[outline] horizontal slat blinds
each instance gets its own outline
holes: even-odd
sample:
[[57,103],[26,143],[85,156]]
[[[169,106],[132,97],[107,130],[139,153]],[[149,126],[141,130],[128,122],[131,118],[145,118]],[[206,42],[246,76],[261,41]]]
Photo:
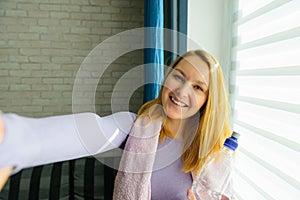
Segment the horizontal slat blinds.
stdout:
[[257,200],[262,199],[299,199],[300,195],[300,19],[300,0],[236,0],[237,4],[233,14],[234,21],[231,80],[231,95],[233,110],[233,129],[241,134],[237,158],[237,165],[234,189],[236,199],[243,200],[253,199]]

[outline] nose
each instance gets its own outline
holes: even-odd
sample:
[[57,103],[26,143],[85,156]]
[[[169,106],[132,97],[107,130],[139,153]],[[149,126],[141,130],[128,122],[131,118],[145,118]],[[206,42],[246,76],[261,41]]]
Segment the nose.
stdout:
[[187,83],[189,82],[186,82],[182,84],[175,89],[175,93],[177,97],[182,98],[187,98],[190,92],[191,88],[189,84]]

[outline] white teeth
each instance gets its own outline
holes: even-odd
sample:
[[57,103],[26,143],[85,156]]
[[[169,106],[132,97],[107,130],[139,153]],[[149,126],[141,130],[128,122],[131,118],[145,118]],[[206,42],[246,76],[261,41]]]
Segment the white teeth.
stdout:
[[171,100],[176,104],[182,107],[186,107],[187,105],[181,102],[175,100],[174,97],[171,97]]

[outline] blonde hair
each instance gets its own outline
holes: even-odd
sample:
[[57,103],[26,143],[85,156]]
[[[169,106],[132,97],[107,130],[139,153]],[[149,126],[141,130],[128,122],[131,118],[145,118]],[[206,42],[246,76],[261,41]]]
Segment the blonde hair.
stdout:
[[[205,62],[206,62],[209,68],[209,90],[206,102],[199,111],[200,117],[196,119],[196,133],[192,134],[183,134],[188,136],[188,138],[184,138],[183,145],[183,152],[182,156],[183,164],[183,171],[188,172],[194,171],[199,172],[207,156],[221,148],[225,139],[231,135],[229,123],[230,107],[228,101],[222,70],[217,60],[210,54],[203,50],[193,50],[195,51],[190,51],[177,58],[170,66],[171,69],[176,67],[177,64],[184,58],[188,56],[198,56]],[[165,118],[165,114],[162,108],[162,87],[157,98],[144,104],[138,111],[138,117],[149,116],[152,120],[157,119],[162,116]],[[160,140],[163,140],[167,136],[173,135],[168,130],[165,124],[160,133]],[[169,70],[166,76],[167,77],[170,72]],[[191,118],[192,120],[196,118]]]

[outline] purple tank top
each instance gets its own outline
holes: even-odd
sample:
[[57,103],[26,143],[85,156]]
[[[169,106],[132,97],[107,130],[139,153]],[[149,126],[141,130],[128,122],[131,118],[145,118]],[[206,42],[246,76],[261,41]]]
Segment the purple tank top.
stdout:
[[[187,198],[186,192],[188,188],[191,188],[192,184],[192,177],[190,173],[186,173],[182,171],[183,163],[180,156],[176,156],[179,157],[174,161],[167,165],[162,167],[161,166],[156,171],[155,168],[160,164],[157,157],[154,163],[154,170],[151,177],[151,200],[186,200]],[[158,150],[166,145],[170,148],[168,151],[175,151],[181,154],[182,148],[182,141],[178,140],[174,140],[168,137],[165,142],[159,142],[158,146]],[[172,144],[168,145],[171,142],[172,140]]]

